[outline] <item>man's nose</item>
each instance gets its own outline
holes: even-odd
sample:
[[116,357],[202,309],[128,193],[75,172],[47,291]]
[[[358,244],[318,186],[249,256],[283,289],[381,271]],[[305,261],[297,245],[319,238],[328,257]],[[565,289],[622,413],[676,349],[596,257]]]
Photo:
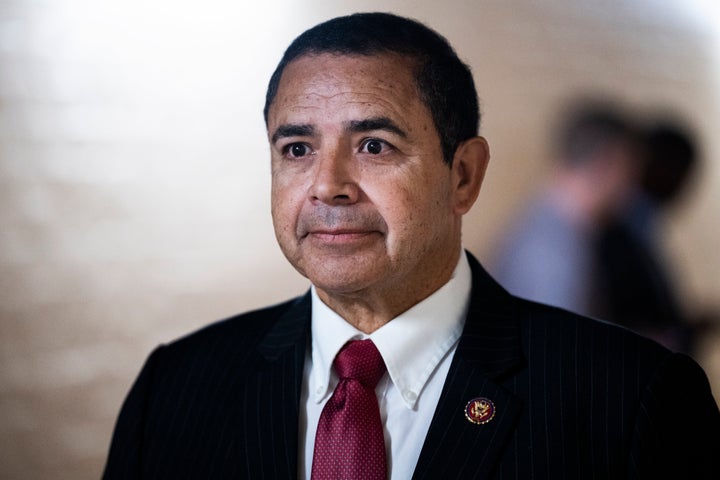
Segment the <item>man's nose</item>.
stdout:
[[335,205],[352,204],[358,201],[360,190],[357,181],[357,170],[351,154],[340,149],[319,154],[315,167],[316,169],[310,191],[311,200],[322,202],[329,205]]

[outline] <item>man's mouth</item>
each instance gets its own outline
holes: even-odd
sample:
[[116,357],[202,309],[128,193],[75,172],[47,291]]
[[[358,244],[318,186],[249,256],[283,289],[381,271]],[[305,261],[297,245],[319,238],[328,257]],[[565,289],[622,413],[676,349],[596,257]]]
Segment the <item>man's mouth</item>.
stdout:
[[370,235],[380,233],[372,230],[346,229],[330,229],[326,230],[321,229],[317,230],[314,230],[308,233],[308,236],[316,238],[325,241],[351,241],[361,239]]

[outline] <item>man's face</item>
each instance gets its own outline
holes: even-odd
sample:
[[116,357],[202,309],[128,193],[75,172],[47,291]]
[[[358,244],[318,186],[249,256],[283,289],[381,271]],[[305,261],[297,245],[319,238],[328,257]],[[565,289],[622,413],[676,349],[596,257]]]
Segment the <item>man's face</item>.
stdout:
[[396,55],[348,56],[321,54],[302,56],[289,64],[283,73],[275,99],[269,110],[268,125],[272,162],[272,213],[276,235],[284,254],[299,272],[309,278],[323,295],[349,295],[372,292],[409,297],[420,295],[419,301],[444,283],[454,268],[460,250],[460,217],[455,206],[453,172],[443,161],[439,137],[428,109],[420,99],[412,76],[411,63]]

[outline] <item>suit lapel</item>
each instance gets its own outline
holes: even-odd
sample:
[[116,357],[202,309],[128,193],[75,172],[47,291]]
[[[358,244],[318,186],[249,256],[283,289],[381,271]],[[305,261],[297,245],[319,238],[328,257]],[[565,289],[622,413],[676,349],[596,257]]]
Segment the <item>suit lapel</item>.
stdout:
[[310,329],[310,298],[308,293],[294,302],[279,319],[259,344],[257,350],[259,354],[258,364],[246,388],[253,395],[246,398],[243,410],[246,434],[241,449],[245,451],[248,478],[295,478],[297,474],[298,428],[299,406],[304,364]]
[[[473,274],[472,297],[463,334],[454,357],[432,422],[427,435],[413,478],[486,478],[490,476],[517,423],[517,419],[523,405],[521,401],[496,382],[524,364],[524,358],[521,347],[518,317],[514,312],[514,299],[489,276],[472,256],[468,254]],[[474,424],[465,417],[465,409],[469,402],[477,397],[491,400],[496,415],[486,424]]]

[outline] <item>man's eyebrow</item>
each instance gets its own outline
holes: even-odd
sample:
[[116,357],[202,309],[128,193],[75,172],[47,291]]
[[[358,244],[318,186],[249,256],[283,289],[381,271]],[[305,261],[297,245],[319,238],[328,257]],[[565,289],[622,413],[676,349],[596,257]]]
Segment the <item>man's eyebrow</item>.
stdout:
[[315,128],[309,124],[285,124],[281,125],[276,129],[271,138],[271,142],[274,143],[278,140],[282,138],[297,136],[311,136],[315,133]]
[[403,137],[407,137],[407,133],[403,130],[394,122],[390,119],[386,117],[375,117],[362,120],[358,120],[350,121],[348,129],[352,132],[360,133],[375,130],[383,130],[391,132]]

